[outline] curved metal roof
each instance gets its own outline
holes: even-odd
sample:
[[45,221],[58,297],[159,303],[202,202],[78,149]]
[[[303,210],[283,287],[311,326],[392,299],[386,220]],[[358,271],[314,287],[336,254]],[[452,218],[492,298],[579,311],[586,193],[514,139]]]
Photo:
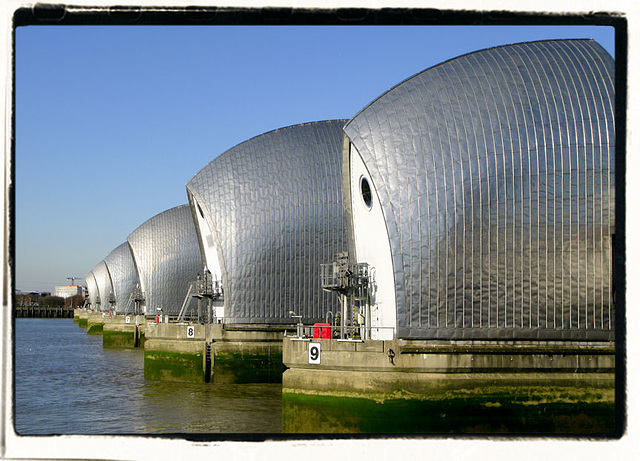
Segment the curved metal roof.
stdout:
[[138,271],[139,280],[144,294],[147,313],[155,313],[157,308],[161,308],[163,314],[177,315],[188,291],[190,282],[195,280],[203,268],[195,228],[188,205],[181,205],[170,209],[153,217],[140,226],[129,235],[127,240],[130,246],[133,258]]
[[613,311],[611,279],[611,237],[614,214],[614,60],[593,40],[559,40],[516,44],[479,51],[447,61],[406,80],[370,104],[345,126],[345,132],[362,157],[381,201],[391,243],[396,289],[399,338],[575,338],[608,339],[613,338]]
[[111,307],[111,301],[115,300],[113,293],[113,287],[110,275],[106,265],[104,261],[100,261],[92,270],[97,286],[101,303],[100,308],[101,311],[108,311]]
[[138,281],[134,262],[128,242],[124,242],[113,250],[104,260],[111,277],[116,304],[116,312],[121,313],[126,309],[130,297]]
[[291,322],[290,311],[294,311],[310,321],[323,318],[326,312],[340,307],[336,296],[321,291],[319,276],[320,264],[333,261],[337,252],[346,250],[346,238],[342,212],[341,163],[344,119],[300,124],[283,128],[260,135],[238,145],[216,158],[195,175],[186,185],[194,213],[199,213],[192,199],[197,201],[213,233],[217,244],[223,279],[226,321],[231,323],[262,322]]
[[96,308],[96,305],[99,299],[99,295],[98,288],[95,277],[93,273],[94,272],[90,272],[84,277],[87,284],[87,287],[89,302],[91,304],[91,308],[94,309]]

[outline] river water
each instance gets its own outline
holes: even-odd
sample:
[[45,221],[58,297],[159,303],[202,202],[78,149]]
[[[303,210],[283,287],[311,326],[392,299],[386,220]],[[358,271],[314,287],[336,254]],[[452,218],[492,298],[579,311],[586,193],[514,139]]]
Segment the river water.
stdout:
[[15,319],[14,420],[16,432],[21,435],[88,434],[147,434],[192,433],[218,434],[257,433],[269,434],[281,432],[282,404],[280,384],[218,385],[145,381],[143,374],[143,350],[106,349],[102,348],[102,336],[90,336],[71,319]]

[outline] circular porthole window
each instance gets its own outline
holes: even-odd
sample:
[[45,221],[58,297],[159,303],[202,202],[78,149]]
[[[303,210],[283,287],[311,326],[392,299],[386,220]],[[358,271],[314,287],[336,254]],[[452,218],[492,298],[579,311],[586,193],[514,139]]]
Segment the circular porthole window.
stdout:
[[366,177],[362,176],[360,180],[360,187],[361,195],[365,205],[369,209],[371,209],[373,204],[371,187]]

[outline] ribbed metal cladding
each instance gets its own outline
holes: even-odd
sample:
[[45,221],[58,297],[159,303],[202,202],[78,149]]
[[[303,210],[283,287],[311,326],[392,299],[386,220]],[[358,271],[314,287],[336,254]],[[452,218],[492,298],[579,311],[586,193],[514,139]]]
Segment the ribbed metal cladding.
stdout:
[[93,272],[90,272],[84,277],[87,284],[88,298],[92,309],[95,309],[97,303],[99,299],[98,287]]
[[222,268],[225,303],[225,321],[229,323],[291,323],[290,310],[303,316],[305,322],[320,321],[328,311],[336,312],[339,307],[338,296],[320,290],[320,264],[333,261],[337,252],[346,250],[347,246],[342,211],[341,159],[344,119],[307,123],[283,128],[263,134],[232,148],[212,161],[188,182],[187,190],[198,202],[217,240]]
[[611,238],[614,216],[614,61],[604,49],[592,40],[560,40],[524,43],[483,50],[445,62],[408,79],[372,103],[347,124],[344,130],[364,159],[380,198],[391,242],[397,301],[399,338],[505,338],[613,340],[614,335],[611,269]]
[[148,220],[129,235],[128,240],[144,294],[147,313],[156,314],[156,308],[162,308],[162,314],[177,315],[188,291],[189,283],[195,281],[202,268],[202,262],[195,229],[190,210],[188,205],[182,205],[163,212]]
[[113,288],[111,279],[108,270],[104,261],[100,261],[92,270],[96,283],[101,303],[100,308],[101,311],[109,311],[111,307],[110,300],[113,300]]
[[114,249],[104,260],[111,277],[116,304],[115,305],[116,312],[121,313],[124,311],[137,282],[137,275],[129,244],[125,242]]

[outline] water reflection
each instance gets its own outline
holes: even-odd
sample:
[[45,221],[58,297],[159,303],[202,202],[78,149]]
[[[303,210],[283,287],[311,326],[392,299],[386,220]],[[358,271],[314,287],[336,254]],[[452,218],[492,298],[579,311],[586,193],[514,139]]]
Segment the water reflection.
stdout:
[[281,384],[266,384],[220,385],[165,382],[146,382],[142,394],[139,411],[145,424],[145,432],[152,433],[183,432],[218,433],[242,432],[249,433],[281,433]]
[[183,433],[281,433],[281,384],[268,384],[223,385],[145,381],[143,374],[143,350],[103,349],[101,336],[89,336],[70,319],[17,319],[15,335],[15,429],[21,435],[74,434],[136,434]]

